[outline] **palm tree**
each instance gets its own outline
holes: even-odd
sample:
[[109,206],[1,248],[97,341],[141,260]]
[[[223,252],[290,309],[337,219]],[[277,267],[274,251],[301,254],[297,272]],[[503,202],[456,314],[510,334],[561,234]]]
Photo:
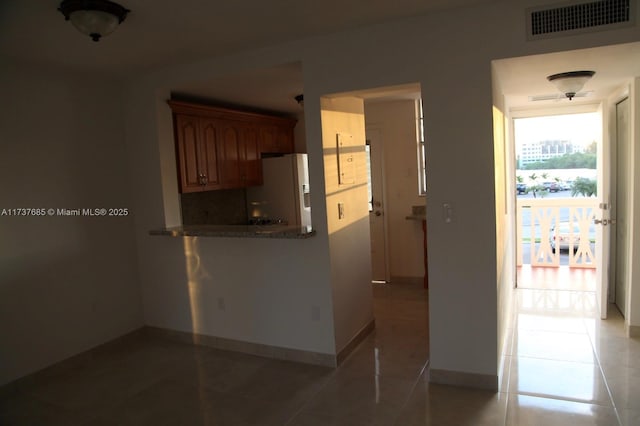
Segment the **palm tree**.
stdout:
[[581,196],[588,197],[595,196],[597,192],[597,182],[598,181],[582,177],[577,177],[572,185],[572,196],[583,195]]
[[[529,176],[529,178],[533,184],[528,186],[527,192],[532,192],[535,199],[539,195],[540,197],[544,197],[548,193],[545,187],[536,180],[538,180],[538,176],[534,173],[533,174]],[[544,173],[542,174],[543,178],[548,174]]]

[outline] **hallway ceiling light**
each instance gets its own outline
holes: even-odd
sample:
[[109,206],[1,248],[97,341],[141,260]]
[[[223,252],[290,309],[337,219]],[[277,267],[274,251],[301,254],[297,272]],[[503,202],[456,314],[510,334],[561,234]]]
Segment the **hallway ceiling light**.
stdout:
[[570,101],[583,87],[586,82],[595,74],[595,71],[572,71],[570,72],[559,73],[547,77],[547,80],[554,84]]
[[91,37],[93,41],[97,42],[102,37],[112,33],[125,18],[129,10],[118,4],[107,0],[63,0],[58,9],[65,17],[65,20],[70,20],[73,25],[81,32]]

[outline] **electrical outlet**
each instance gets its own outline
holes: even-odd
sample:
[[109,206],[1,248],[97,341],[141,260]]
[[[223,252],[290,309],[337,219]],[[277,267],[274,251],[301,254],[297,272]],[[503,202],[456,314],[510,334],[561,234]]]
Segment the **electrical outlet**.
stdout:
[[345,215],[344,210],[344,203],[338,203],[338,219],[343,219]]

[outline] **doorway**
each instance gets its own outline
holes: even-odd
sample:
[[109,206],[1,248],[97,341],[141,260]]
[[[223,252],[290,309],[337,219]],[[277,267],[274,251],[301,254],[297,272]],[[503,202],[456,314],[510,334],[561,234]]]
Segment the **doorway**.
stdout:
[[424,217],[425,205],[425,196],[420,193],[419,142],[419,112],[420,86],[415,84],[405,86],[375,89],[358,93],[364,100],[366,138],[367,142],[365,148],[370,155],[369,210],[372,270],[372,278],[376,281],[383,281],[390,284],[423,284],[425,275],[423,234],[421,221],[407,218],[416,216],[412,213],[419,207]]
[[598,260],[596,256],[596,230],[593,221],[598,212],[597,188],[603,185],[598,185],[598,159],[598,147],[602,145],[602,115],[593,106],[591,112],[564,110],[549,114],[544,111],[528,113],[519,112],[513,119],[515,153],[516,239],[517,287],[522,288],[592,291],[596,290]]

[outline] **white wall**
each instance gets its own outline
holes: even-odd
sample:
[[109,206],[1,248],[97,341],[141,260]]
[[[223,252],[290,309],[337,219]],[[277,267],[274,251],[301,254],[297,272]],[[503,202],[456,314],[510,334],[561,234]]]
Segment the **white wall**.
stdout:
[[[143,325],[132,217],[20,217],[0,216],[0,385],[8,382],[126,333]],[[0,121],[0,209],[19,208],[129,208],[134,215],[130,197],[123,134],[121,90],[116,83],[100,82],[91,77],[38,69],[3,60],[0,69],[0,88],[6,101]]]
[[[363,100],[351,97],[321,98],[322,142],[324,154],[325,184],[332,288],[336,352],[340,352],[352,339],[361,330],[373,319],[370,245],[366,158],[365,149],[365,121]],[[339,182],[339,163],[353,166],[353,180],[343,183]],[[343,135],[344,144],[340,150],[336,149],[338,133]],[[338,204],[343,206],[344,217],[339,216]]]
[[[276,312],[299,304],[304,312],[314,299],[322,313],[333,317],[333,308],[344,301],[360,313],[362,301],[330,297],[333,286],[349,278],[346,270],[333,275],[329,252],[336,247],[330,242],[327,215],[332,215],[324,195],[325,177],[319,97],[329,94],[416,82],[421,85],[424,105],[429,181],[428,201],[431,369],[496,376],[498,352],[496,216],[492,121],[491,60],[640,40],[638,27],[530,42],[525,37],[525,7],[537,2],[498,1],[487,6],[464,8],[279,45],[220,58],[205,58],[200,62],[165,69],[132,79],[127,101],[128,116],[127,136],[132,168],[142,176],[134,185],[136,204],[143,214],[137,223],[147,322],[183,328],[189,324],[183,317],[189,306],[185,300],[186,277],[184,255],[178,240],[162,240],[144,235],[151,228],[165,224],[162,204],[166,202],[161,186],[160,157],[170,151],[158,129],[167,126],[157,119],[156,89],[166,90],[188,81],[203,81],[214,76],[300,60],[304,71],[306,143],[310,162],[313,222],[319,235],[306,242],[308,251],[298,250],[298,245],[282,246],[289,264],[304,265],[305,276],[313,280],[308,292],[294,293],[286,301],[276,297],[269,300]],[[253,243],[210,240],[200,246],[212,271],[221,268],[222,274],[206,283],[218,283],[230,291],[245,284],[258,291],[257,284],[248,284],[246,271],[238,275],[237,270],[247,266],[252,256],[260,255],[267,266],[282,256]],[[329,343],[334,321],[327,319],[313,337],[294,335],[284,343],[293,347],[312,347],[327,353],[335,353],[335,342]],[[249,253],[224,264],[213,256],[229,244],[238,254],[242,243]],[[267,267],[263,285],[276,289],[280,280],[289,279],[286,272]],[[344,241],[352,241],[367,257],[362,240],[367,232],[344,234]],[[454,207],[454,221],[448,225],[442,220],[441,205],[446,202]],[[243,338],[243,331],[232,323],[228,333]],[[295,310],[281,322],[289,324],[300,318]],[[300,330],[313,330],[313,325],[306,319]],[[223,329],[212,318],[211,333]],[[285,281],[283,287],[294,291],[296,283]],[[267,343],[275,331],[258,336]],[[250,303],[238,297],[239,303]],[[238,311],[249,311],[243,305]]]
[[412,206],[425,204],[425,197],[418,196],[417,139],[416,105],[414,100],[401,100],[403,101],[365,102],[365,114],[366,126],[380,130],[383,147],[385,182],[387,198],[385,208],[389,239],[388,243],[390,275],[394,277],[423,279],[424,274],[424,255],[422,229],[421,221],[407,220],[406,216],[410,215]]
[[495,176],[496,208],[496,234],[497,310],[498,356],[498,368],[499,374],[503,374],[503,368],[507,365],[510,353],[509,340],[514,325],[513,316],[513,299],[516,275],[515,264],[515,218],[516,214],[515,169],[515,145],[510,128],[511,119],[502,91],[501,83],[494,72],[493,77],[493,121]]

